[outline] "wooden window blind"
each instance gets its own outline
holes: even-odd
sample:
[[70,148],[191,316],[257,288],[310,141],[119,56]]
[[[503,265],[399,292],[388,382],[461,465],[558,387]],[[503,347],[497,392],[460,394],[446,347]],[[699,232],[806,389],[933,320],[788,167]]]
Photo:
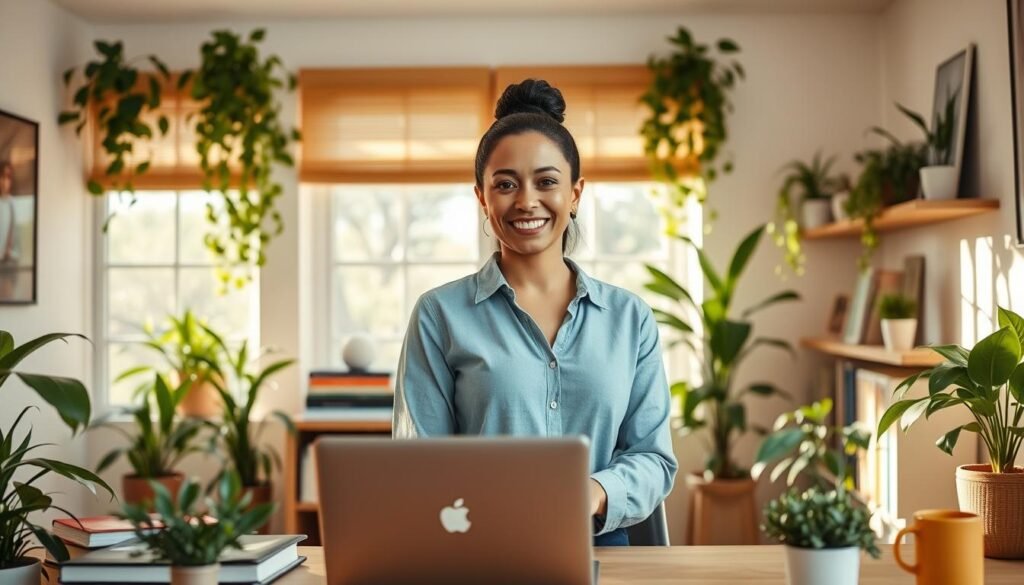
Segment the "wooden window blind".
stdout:
[[390,69],[316,69],[300,71],[302,145],[300,179],[306,182],[472,182],[474,155],[481,136],[491,122],[493,107],[490,90],[490,70],[486,68],[394,68]]
[[500,67],[495,70],[494,102],[507,86],[529,78],[544,79],[561,91],[567,104],[565,124],[572,134],[580,151],[582,172],[585,178],[608,181],[623,180],[647,180],[651,177],[643,149],[643,142],[639,132],[647,111],[639,102],[651,79],[649,70],[643,64],[615,66]]

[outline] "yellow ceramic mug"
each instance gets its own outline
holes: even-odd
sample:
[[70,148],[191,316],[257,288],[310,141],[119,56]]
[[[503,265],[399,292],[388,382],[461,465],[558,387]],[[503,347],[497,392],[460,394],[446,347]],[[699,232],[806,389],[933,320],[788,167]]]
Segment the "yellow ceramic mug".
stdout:
[[[915,574],[917,585],[984,585],[984,556],[983,527],[980,517],[973,514],[951,510],[923,510],[914,513],[914,525],[898,531],[893,550],[897,564],[905,570]],[[916,565],[909,565],[901,559],[900,544],[903,535],[910,533],[915,534]]]

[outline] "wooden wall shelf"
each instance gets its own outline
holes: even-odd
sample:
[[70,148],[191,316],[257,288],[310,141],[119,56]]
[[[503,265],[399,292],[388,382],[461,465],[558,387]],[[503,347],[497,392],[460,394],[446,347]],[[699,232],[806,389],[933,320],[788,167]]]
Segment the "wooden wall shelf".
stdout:
[[929,349],[921,348],[901,353],[888,351],[882,346],[858,345],[845,344],[838,340],[823,338],[805,338],[800,341],[802,346],[831,356],[865,362],[908,368],[931,368],[943,362],[943,357]]
[[[999,208],[999,199],[990,199],[968,198],[943,201],[934,201],[917,199],[886,208],[874,222],[877,231],[882,232],[908,228],[948,221],[994,211]],[[857,236],[862,232],[863,223],[860,219],[839,221],[808,230],[803,233],[803,238],[808,240]]]

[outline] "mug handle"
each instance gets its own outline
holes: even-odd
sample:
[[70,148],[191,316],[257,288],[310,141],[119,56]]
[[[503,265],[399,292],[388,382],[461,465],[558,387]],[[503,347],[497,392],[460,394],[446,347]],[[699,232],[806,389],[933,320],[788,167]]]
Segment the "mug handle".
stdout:
[[903,561],[900,552],[900,546],[903,536],[907,534],[918,534],[920,529],[916,527],[904,528],[899,530],[895,538],[893,550],[895,559],[898,565],[905,571],[915,574],[918,572],[918,565],[909,565]]

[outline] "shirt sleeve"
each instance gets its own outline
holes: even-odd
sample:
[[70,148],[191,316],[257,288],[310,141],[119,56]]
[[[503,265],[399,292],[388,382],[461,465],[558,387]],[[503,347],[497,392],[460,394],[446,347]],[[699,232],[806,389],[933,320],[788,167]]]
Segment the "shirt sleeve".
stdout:
[[637,524],[646,519],[671,491],[678,465],[673,452],[670,424],[670,395],[662,359],[658,330],[651,309],[645,305],[645,311],[640,328],[639,348],[636,368],[627,409],[617,440],[615,454],[607,468],[596,472],[591,477],[602,485],[607,495],[607,506],[603,526],[599,527],[598,534],[604,534],[620,528]]
[[394,438],[408,438],[454,434],[456,429],[454,409],[454,377],[446,361],[443,348],[444,331],[437,318],[430,298],[422,295],[414,307],[401,352],[395,382],[395,397],[392,432]]

